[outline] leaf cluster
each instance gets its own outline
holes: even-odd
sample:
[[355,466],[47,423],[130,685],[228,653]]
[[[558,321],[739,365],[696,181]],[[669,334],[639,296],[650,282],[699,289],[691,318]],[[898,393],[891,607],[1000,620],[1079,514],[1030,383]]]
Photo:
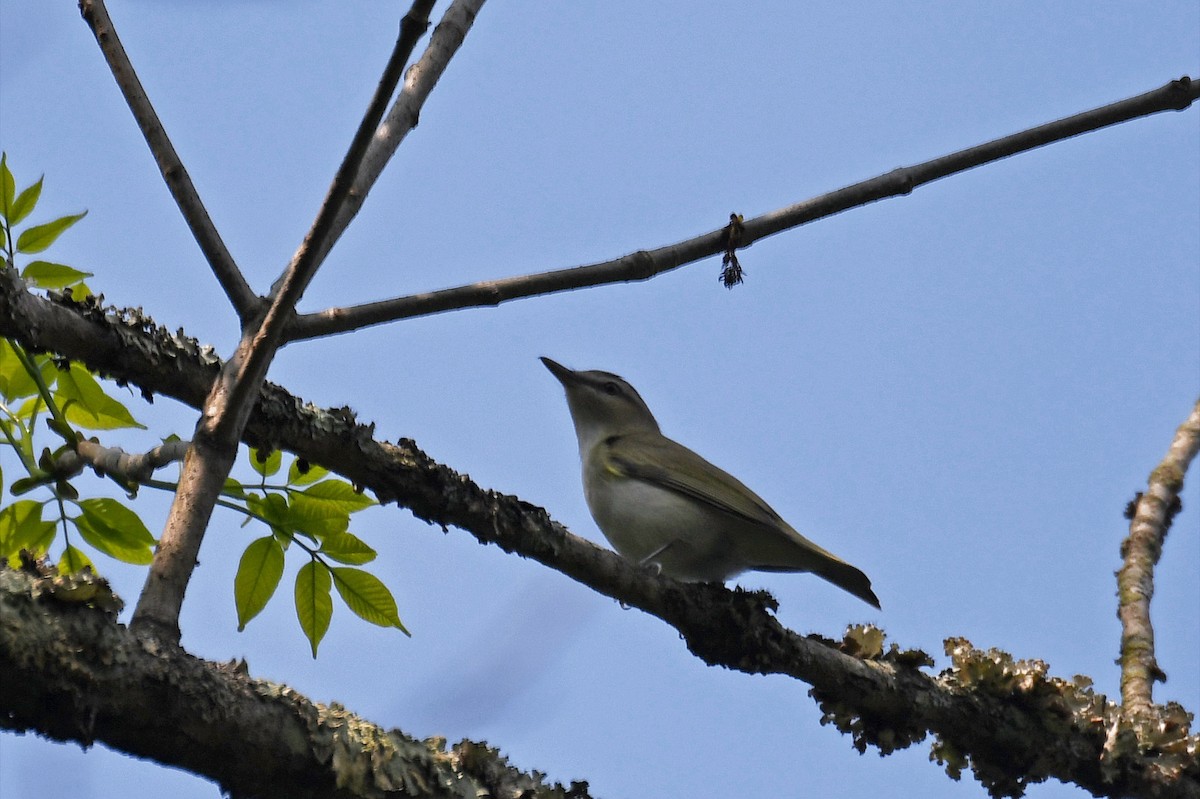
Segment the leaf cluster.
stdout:
[[[64,543],[55,568],[65,576],[97,570],[87,552],[76,544],[79,538],[94,550],[128,564],[149,565],[157,542],[136,511],[117,498],[102,497],[81,498],[74,481],[83,471],[78,445],[84,440],[83,432],[145,427],[82,364],[28,351],[15,341],[0,338],[0,451],[12,451],[23,473],[8,485],[0,467],[0,492],[7,486],[12,497],[35,495],[0,506],[0,556],[15,567],[23,560],[46,558],[62,529]],[[285,552],[294,545],[309,556],[295,577],[296,614],[314,655],[331,621],[333,588],[352,612],[371,623],[404,631],[392,593],[378,578],[359,567],[375,559],[376,551],[349,531],[350,515],[378,503],[345,481],[330,476],[327,470],[299,459],[292,460],[282,484],[267,483],[282,470],[282,453],[251,449],[249,461],[258,485],[247,486],[232,477],[225,482],[220,505],[266,525],[270,533],[251,542],[243,552],[233,585],[239,631],[264,608],[281,581]],[[87,212],[64,216],[45,223],[21,228],[40,200],[43,178],[19,191],[5,154],[0,155],[0,222],[6,269],[16,269],[17,255],[41,253]],[[21,270],[21,278],[33,288],[69,292],[75,300],[92,294],[84,280],[93,275],[63,264],[34,259]],[[142,485],[174,492],[177,483],[126,475],[91,464],[95,472],[116,482],[130,500]],[[45,428],[55,436],[54,447],[42,445],[36,435]]]
[[282,453],[250,449],[249,464],[260,477],[259,485],[249,489],[232,479],[227,480],[220,504],[242,510],[248,517],[266,524],[272,532],[251,542],[241,556],[233,587],[240,631],[263,610],[282,580],[286,551],[294,545],[309,557],[297,572],[294,583],[294,599],[298,620],[314,655],[331,622],[333,588],[353,614],[376,625],[396,628],[409,634],[400,619],[394,597],[381,580],[358,566],[374,561],[377,551],[349,531],[350,515],[378,503],[345,481],[332,476],[323,468],[295,457],[289,466],[284,483],[268,483],[282,471]]

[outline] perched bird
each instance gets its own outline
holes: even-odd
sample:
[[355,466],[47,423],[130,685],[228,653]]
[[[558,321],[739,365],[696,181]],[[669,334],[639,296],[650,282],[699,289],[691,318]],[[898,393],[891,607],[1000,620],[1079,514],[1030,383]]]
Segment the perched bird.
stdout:
[[578,438],[585,496],[592,515],[603,534],[623,557],[640,565],[654,565],[664,574],[683,581],[725,581],[748,570],[814,573],[879,609],[880,605],[866,574],[800,535],[765,502],[741,482],[683,446],[662,435],[654,416],[635,389],[618,375],[603,371],[574,371],[544,356],[541,360],[563,386]]

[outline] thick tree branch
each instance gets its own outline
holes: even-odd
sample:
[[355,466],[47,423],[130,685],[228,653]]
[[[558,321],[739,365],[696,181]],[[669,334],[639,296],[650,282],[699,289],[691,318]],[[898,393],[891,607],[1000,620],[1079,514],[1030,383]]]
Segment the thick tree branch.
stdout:
[[[741,246],[824,217],[885,198],[909,194],[916,187],[968,169],[1104,127],[1166,110],[1184,110],[1200,97],[1200,82],[1184,77],[1150,92],[1088,111],[910,167],[904,168],[744,221],[742,227]],[[647,251],[641,250],[610,261],[521,276],[487,281],[344,308],[333,308],[297,317],[288,334],[289,339],[298,340],[345,332],[372,325],[469,307],[494,306],[510,300],[618,282],[640,281],[723,252],[725,227],[684,241]]]
[[447,749],[443,739],[418,740],[396,729],[386,730],[338,706],[319,705],[285,686],[249,677],[246,662],[220,664],[199,660],[180,649],[140,639],[97,606],[114,602],[107,585],[88,574],[70,578],[12,570],[0,565],[0,728],[90,745],[98,741],[123,752],[187,770],[216,782],[225,794],[240,797],[376,798],[414,795],[460,799],[477,796],[587,798],[587,784],[547,785],[537,772],[521,773],[487,745],[464,741]]
[[363,157],[394,90],[400,71],[426,28],[431,0],[417,0],[403,19],[394,49],[373,97],[308,234],[283,273],[261,319],[243,326],[243,335],[234,354],[210,390],[182,469],[179,484],[132,621],[133,627],[151,629],[171,642],[179,639],[178,616],[199,549],[223,483],[233,463],[240,437],[297,303],[317,271],[333,239],[332,226],[349,193]]
[[260,307],[260,301],[248,285],[211,220],[186,170],[157,115],[120,41],[102,0],[80,0],[80,12],[93,33],[119,87],[137,122],[170,191],[197,243],[242,322],[248,321]]
[[1152,707],[1153,683],[1167,679],[1156,662],[1153,629],[1150,616],[1150,604],[1154,591],[1154,569],[1162,553],[1162,547],[1174,516],[1178,510],[1186,471],[1200,448],[1200,401],[1196,402],[1189,416],[1178,428],[1166,455],[1150,475],[1147,490],[1136,498],[1130,509],[1130,533],[1121,546],[1123,564],[1118,573],[1118,616],[1122,625],[1121,648],[1121,691],[1125,712],[1131,716],[1145,715]]
[[[371,489],[383,501],[397,501],[428,522],[465,529],[477,539],[552,567],[604,594],[658,616],[680,631],[691,650],[707,662],[752,673],[783,673],[808,682],[831,720],[854,736],[859,746],[875,745],[885,752],[908,745],[931,733],[938,738],[934,752],[952,769],[970,766],[995,793],[1018,793],[1024,785],[1051,777],[1076,783],[1101,796],[1200,797],[1199,738],[1189,737],[1186,713],[1174,706],[1154,709],[1157,736],[1151,744],[1140,744],[1114,704],[1092,694],[1088,685],[1047,678],[1044,664],[1014,662],[996,653],[974,651],[966,642],[952,641],[953,667],[936,678],[918,669],[919,654],[898,652],[862,660],[827,642],[806,638],[782,627],[772,614],[769,598],[716,586],[687,586],[639,572],[613,553],[570,534],[539,507],[481,487],[430,458],[407,439],[391,444],[374,440],[372,427],[357,424],[348,410],[322,411],[267,383],[243,436],[248,442],[287,449]],[[194,405],[201,403],[218,365],[141,316],[131,318],[87,304],[66,306],[27,294],[12,271],[0,272],[0,335],[16,338],[31,349],[52,349],[98,370]],[[1105,749],[1110,729],[1116,744]]]

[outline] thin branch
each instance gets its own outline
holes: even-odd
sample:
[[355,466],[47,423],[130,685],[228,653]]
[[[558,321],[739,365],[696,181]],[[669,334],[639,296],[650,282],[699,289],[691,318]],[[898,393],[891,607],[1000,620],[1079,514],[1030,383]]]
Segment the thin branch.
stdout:
[[218,233],[152,105],[122,45],[102,0],[80,0],[80,12],[93,33],[116,81],[139,126],[172,195],[196,241],[241,321],[247,322],[259,308],[260,301],[248,284]]
[[[609,261],[553,271],[487,281],[344,308],[334,308],[297,317],[288,334],[290,340],[299,340],[345,332],[372,325],[470,307],[493,306],[510,300],[612,283],[644,280],[725,251],[725,227],[684,241],[649,251],[643,250]],[[1155,90],[910,167],[903,168],[743,222],[741,246],[824,217],[889,197],[905,195],[920,185],[1003,158],[1121,122],[1167,110],[1184,110],[1200,97],[1200,82],[1183,77]]]
[[[965,642],[952,641],[953,668],[935,677],[918,669],[915,652],[870,659],[850,656],[829,642],[801,636],[781,626],[764,596],[712,585],[683,585],[638,571],[614,553],[571,534],[539,507],[485,488],[425,455],[411,440],[391,444],[373,439],[373,426],[358,424],[348,412],[320,410],[268,382],[242,437],[250,444],[268,442],[328,468],[369,489],[382,501],[396,501],[427,522],[464,529],[478,540],[547,565],[596,590],[665,620],[679,631],[692,651],[706,662],[750,673],[782,673],[810,683],[828,718],[855,735],[856,745],[890,751],[914,743],[930,731],[938,737],[938,755],[960,765],[966,758],[982,780],[1011,790],[1050,777],[1079,784],[1099,796],[1200,797],[1200,767],[1183,709],[1165,708],[1159,744],[1145,748],[1119,734],[1111,751],[1103,751],[1106,731],[1121,728],[1120,710],[1082,684],[1046,677],[1044,664],[1009,662],[992,651],[975,652]],[[103,373],[113,373],[149,390],[198,406],[214,373],[213,365],[189,344],[138,317],[126,322],[120,312],[84,306],[67,307],[26,293],[16,276],[0,270],[0,333],[32,348],[51,349]]]
[[335,217],[323,248],[317,251],[318,260],[323,260],[360,210],[367,195],[408,133],[417,126],[421,109],[465,38],[485,0],[453,0],[436,27],[424,52],[405,74],[403,87],[387,117],[374,133],[350,191]]
[[1151,709],[1153,683],[1167,679],[1156,662],[1153,629],[1150,616],[1150,604],[1154,591],[1154,568],[1161,556],[1162,547],[1173,518],[1180,507],[1180,497],[1187,468],[1200,450],[1200,400],[1187,418],[1178,428],[1166,455],[1150,475],[1147,488],[1131,505],[1130,533],[1121,546],[1123,565],[1118,573],[1118,616],[1122,625],[1121,648],[1121,690],[1124,709],[1128,716],[1144,715]]
[[334,220],[351,188],[352,182],[397,82],[401,68],[427,26],[431,0],[414,0],[412,9],[402,20],[400,33],[376,91],[310,231],[284,271],[270,299],[270,306],[256,325],[245,325],[239,345],[208,394],[180,475],[179,484],[143,590],[130,623],[175,643],[179,640],[178,615],[211,514],[236,455],[237,446],[283,334],[294,315],[295,306],[318,269],[330,245]]

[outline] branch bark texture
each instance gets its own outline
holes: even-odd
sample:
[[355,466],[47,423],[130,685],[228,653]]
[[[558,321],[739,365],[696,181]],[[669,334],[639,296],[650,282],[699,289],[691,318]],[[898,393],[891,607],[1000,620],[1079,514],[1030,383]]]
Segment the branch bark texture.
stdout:
[[323,246],[317,250],[318,259],[322,260],[347,228],[362,207],[367,195],[405,138],[418,124],[421,110],[452,58],[461,46],[485,0],[453,0],[435,29],[423,54],[406,72],[400,94],[368,145],[353,183],[330,228],[330,233]]

